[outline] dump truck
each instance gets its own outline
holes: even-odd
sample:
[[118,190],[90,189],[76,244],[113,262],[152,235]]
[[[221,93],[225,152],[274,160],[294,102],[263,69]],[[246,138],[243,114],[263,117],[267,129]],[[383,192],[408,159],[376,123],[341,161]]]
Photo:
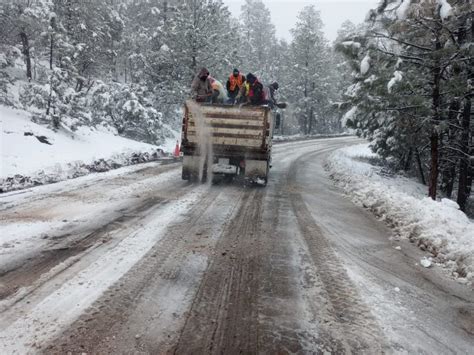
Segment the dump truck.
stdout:
[[181,151],[183,155],[182,178],[186,180],[206,180],[211,173],[214,181],[223,178],[231,180],[237,178],[246,181],[266,185],[268,180],[271,158],[272,138],[279,116],[275,111],[266,106],[247,106],[216,104],[198,103],[193,100],[187,100],[184,106],[184,115],[182,123],[182,134]]

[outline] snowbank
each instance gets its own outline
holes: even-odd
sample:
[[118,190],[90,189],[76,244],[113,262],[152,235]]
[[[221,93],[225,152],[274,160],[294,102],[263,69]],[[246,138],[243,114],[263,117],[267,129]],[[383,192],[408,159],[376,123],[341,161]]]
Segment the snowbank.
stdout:
[[118,136],[106,128],[98,129],[87,127],[81,127],[76,131],[71,131],[63,127],[56,132],[36,123],[32,122],[30,114],[26,111],[0,106],[1,144],[0,190],[5,191],[59,181],[84,175],[90,172],[96,172],[105,171],[127,165],[156,160],[165,156],[167,152],[171,152],[177,142],[173,139],[169,140],[164,146],[157,146],[135,141]]
[[474,281],[474,223],[460,210],[455,202],[445,199],[434,201],[426,196],[426,187],[411,180],[400,176],[394,177],[383,176],[381,169],[368,163],[368,159],[376,157],[369,149],[367,144],[342,148],[331,154],[326,165],[332,177],[345,191],[353,201],[367,208],[395,229],[400,236],[408,238],[424,250],[429,251],[432,255],[433,261],[449,269],[461,281],[470,282]]
[[297,141],[311,140],[313,139],[326,138],[341,137],[350,136],[354,134],[352,133],[349,132],[345,133],[338,133],[330,134],[332,133],[324,134],[317,134],[305,135],[301,134],[289,135],[277,135],[273,136],[272,141],[275,143],[281,143]]

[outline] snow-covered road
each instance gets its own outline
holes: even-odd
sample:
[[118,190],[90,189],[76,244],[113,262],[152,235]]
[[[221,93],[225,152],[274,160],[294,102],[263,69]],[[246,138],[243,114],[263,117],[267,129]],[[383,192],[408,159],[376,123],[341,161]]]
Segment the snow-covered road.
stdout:
[[391,242],[391,230],[366,211],[352,204],[330,180],[323,166],[329,153],[340,147],[360,142],[353,138],[333,138],[276,145],[269,185],[264,189],[234,185],[194,185],[180,180],[180,164],[162,166],[155,163],[130,167],[27,190],[1,195],[0,278],[0,353],[207,353],[427,353],[470,353],[474,347],[474,297],[471,289],[450,279],[436,269],[425,269],[416,265],[423,253],[407,241]]

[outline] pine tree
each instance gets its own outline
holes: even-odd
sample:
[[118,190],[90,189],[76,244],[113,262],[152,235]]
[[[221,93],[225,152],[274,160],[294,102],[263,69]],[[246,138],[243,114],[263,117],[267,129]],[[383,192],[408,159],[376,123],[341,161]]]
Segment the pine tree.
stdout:
[[291,46],[293,67],[292,71],[293,93],[293,101],[296,107],[295,111],[299,118],[302,133],[307,134],[311,134],[315,130],[320,131],[328,125],[325,122],[327,110],[330,105],[330,94],[328,94],[330,73],[330,49],[323,35],[322,29],[323,25],[320,15],[313,5],[304,8],[298,16],[296,27],[292,30],[293,40]]
[[262,82],[268,82],[274,79],[276,74],[274,57],[276,46],[275,28],[271,21],[271,17],[269,9],[265,6],[262,0],[246,0],[245,4],[242,6],[240,20],[241,18],[241,27],[240,31],[242,35],[240,51],[245,54],[243,67],[257,76]]
[[[472,90],[468,85],[472,58],[469,45],[472,41],[472,11],[469,12],[471,1],[460,2],[434,1],[414,2],[406,1],[383,1],[377,9],[371,13],[368,33],[358,33],[355,40],[340,37],[338,46],[355,68],[360,61],[360,69],[369,62],[368,70],[361,70],[353,77],[353,84],[347,92],[344,118],[350,126],[371,140],[373,148],[382,156],[396,159],[399,168],[410,169],[415,156],[422,181],[424,178],[423,170],[426,162],[430,170],[429,183],[429,197],[436,198],[439,185],[444,194],[450,196],[453,189],[457,160],[463,165],[464,177],[468,177],[469,165],[469,120],[463,121],[462,107],[470,106],[469,100]],[[467,180],[460,179],[463,193],[468,192]]]

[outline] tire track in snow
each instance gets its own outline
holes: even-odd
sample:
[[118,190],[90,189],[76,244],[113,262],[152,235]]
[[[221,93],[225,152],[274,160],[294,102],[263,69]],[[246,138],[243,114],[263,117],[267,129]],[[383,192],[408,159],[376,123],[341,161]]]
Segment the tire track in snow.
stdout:
[[205,269],[208,257],[213,253],[214,245],[219,238],[227,222],[231,219],[237,205],[228,202],[238,200],[242,192],[238,189],[211,188],[194,207],[187,211],[180,222],[172,225],[167,229],[165,237],[151,249],[145,257],[87,310],[75,323],[48,346],[46,352],[61,353],[73,352],[104,353],[132,353],[136,352],[161,353],[172,347],[177,340],[179,327],[183,325],[186,313],[198,286],[201,276]]
[[216,245],[216,252],[209,264],[192,305],[176,346],[173,352],[177,354],[190,353],[221,354],[226,353],[258,353],[258,317],[257,308],[259,252],[258,247],[262,210],[262,201],[266,190],[257,188],[253,188],[245,192],[238,211],[235,217],[229,224]]
[[259,307],[259,349],[265,349],[265,353],[311,353],[321,351],[325,349],[337,350],[339,345],[332,343],[330,348],[324,344],[332,339],[322,338],[315,317],[309,304],[323,304],[322,300],[317,291],[319,287],[311,278],[306,267],[307,262],[305,253],[301,251],[300,238],[297,228],[297,222],[283,182],[278,181],[275,187],[270,186],[268,200],[265,205],[264,220],[264,230],[262,234],[258,309]]
[[[330,306],[330,320],[326,320],[323,331],[342,345],[344,352],[382,353],[385,348],[386,341],[375,319],[368,308],[362,301],[355,287],[350,280],[341,263],[320,228],[311,215],[295,182],[299,165],[306,157],[302,156],[291,164],[287,174],[289,195],[300,230],[305,239],[318,275],[324,286]],[[332,149],[326,149],[318,152],[319,154]]]
[[[146,199],[138,205],[126,211],[121,215],[103,226],[72,241],[60,242],[48,249],[43,251],[36,258],[30,258],[20,265],[12,269],[0,272],[0,283],[3,287],[0,291],[0,300],[7,298],[16,292],[21,288],[36,284],[26,292],[23,292],[20,298],[16,299],[15,303],[19,301],[25,297],[35,289],[40,286],[37,282],[40,277],[62,262],[77,255],[82,254],[110,241],[110,234],[114,234],[122,230],[126,229],[125,223],[136,224],[139,220],[143,218],[142,214],[153,208],[169,201],[159,197],[151,197]],[[64,236],[56,236],[55,239],[62,239]],[[48,279],[54,277],[54,275],[49,275]],[[46,281],[46,279],[42,279],[42,283]],[[14,304],[9,303],[9,307]],[[70,263],[68,267],[73,266]]]
[[206,191],[206,187],[200,186],[181,200],[168,203],[162,208],[152,211],[132,233],[128,233],[113,249],[109,250],[93,263],[72,277],[60,287],[37,304],[30,312],[19,317],[10,325],[0,330],[0,351],[12,354],[19,353],[36,352],[43,348],[45,342],[56,336],[71,323],[112,285],[116,282],[146,254],[164,235],[167,225],[173,221],[176,215],[185,211],[200,199]]
[[[146,217],[147,212],[182,196],[192,189],[192,185],[170,186],[164,191],[160,191],[160,183],[168,183],[173,174],[168,166],[164,168],[149,166],[127,175],[114,176],[106,185],[99,179],[93,184],[86,184],[67,192],[62,189],[44,195],[43,199],[32,199],[32,203],[16,205],[13,211],[2,214],[2,225],[7,226],[18,224],[21,232],[28,233],[29,220],[35,213],[31,211],[38,211],[35,219],[41,219],[41,213],[46,214],[55,209],[61,211],[61,215],[51,219],[47,233],[44,237],[32,234],[31,241],[18,240],[23,244],[31,243],[31,248],[18,245],[10,252],[12,259],[9,263],[5,257],[0,264],[0,313],[23,299],[43,284],[79,261],[85,255],[97,248],[108,247],[116,244],[127,235],[123,233],[131,225],[139,224],[142,219]],[[133,190],[124,194],[124,202],[97,203],[97,208],[93,202],[88,205],[84,201],[105,199],[116,191],[115,186],[123,186],[133,182],[140,184],[151,179],[154,183],[138,195]],[[87,217],[85,222],[75,222],[81,218],[75,208],[70,209],[71,205],[96,210],[96,216]],[[57,224],[67,215],[69,222]],[[105,197],[101,196],[100,192],[105,193]]]

